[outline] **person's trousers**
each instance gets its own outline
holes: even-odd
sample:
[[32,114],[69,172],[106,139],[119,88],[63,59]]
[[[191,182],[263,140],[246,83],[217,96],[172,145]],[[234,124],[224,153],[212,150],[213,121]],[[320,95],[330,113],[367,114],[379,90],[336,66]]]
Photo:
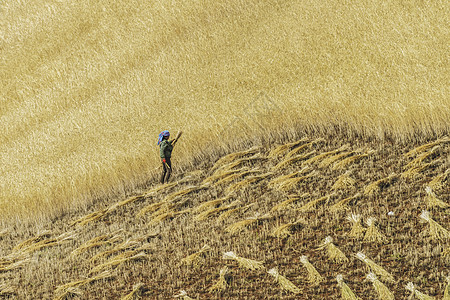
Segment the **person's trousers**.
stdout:
[[163,168],[163,169],[160,182],[163,184],[168,182],[171,175],[172,169],[171,161],[170,158],[166,158],[166,163],[162,162]]

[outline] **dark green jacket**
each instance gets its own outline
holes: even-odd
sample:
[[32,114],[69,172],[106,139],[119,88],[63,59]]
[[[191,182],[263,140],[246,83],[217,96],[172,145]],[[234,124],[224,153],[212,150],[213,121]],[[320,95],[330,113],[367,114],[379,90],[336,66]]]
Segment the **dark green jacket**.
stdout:
[[168,140],[164,139],[160,144],[160,157],[163,158],[170,158],[173,149],[173,145],[172,144],[173,140]]

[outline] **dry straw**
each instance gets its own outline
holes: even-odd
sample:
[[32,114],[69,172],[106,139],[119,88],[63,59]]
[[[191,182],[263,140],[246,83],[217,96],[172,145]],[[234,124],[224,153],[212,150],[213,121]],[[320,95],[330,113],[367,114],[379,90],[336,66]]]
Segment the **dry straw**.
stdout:
[[307,143],[293,149],[286,154],[286,158],[290,158],[298,155],[302,153],[311,147],[314,143],[315,142],[309,142],[311,143]]
[[194,300],[194,299],[188,296],[186,291],[185,290],[181,290],[179,294],[172,296],[175,298],[180,298],[184,300]]
[[445,241],[449,239],[450,239],[450,232],[443,227],[438,223],[431,218],[431,215],[429,211],[423,210],[420,216],[420,218],[428,222],[429,226],[428,230],[430,235],[433,240],[441,241]]
[[311,164],[316,163],[328,157],[339,153],[340,152],[347,150],[349,147],[349,146],[350,145],[346,144],[337,149],[319,154],[305,161],[305,164]]
[[297,146],[302,143],[306,142],[310,140],[308,137],[305,137],[297,141],[278,146],[272,150],[270,152],[268,156],[268,157],[272,158],[283,154],[289,151],[293,148]]
[[275,205],[271,210],[271,212],[274,212],[283,210],[289,208],[291,205],[292,204],[301,199],[304,198],[308,197],[310,195],[309,193],[305,193],[300,196],[296,195],[290,195],[287,200],[281,202]]
[[228,271],[228,267],[226,266],[224,266],[219,272],[219,279],[209,288],[209,292],[221,292],[225,290],[227,288],[228,284],[225,277],[227,275]]
[[224,212],[218,217],[217,222],[221,222],[226,220],[233,214],[239,212],[244,212],[248,209],[254,205],[254,203],[246,205],[247,206],[237,207],[236,206],[241,203],[239,200],[236,200],[235,203],[232,203],[227,207],[232,209],[228,209]]
[[411,299],[415,296],[416,297],[420,300],[435,300],[435,298],[427,295],[417,290],[412,282],[408,282],[408,283],[405,288],[407,288],[405,289],[411,292],[410,300]]
[[55,300],[60,300],[67,299],[74,291],[78,291],[79,288],[87,284],[91,283],[95,281],[111,278],[115,276],[109,271],[105,271],[101,273],[89,278],[81,280],[75,281],[65,284],[61,285],[57,287],[54,293],[57,296],[53,299]]
[[210,200],[202,203],[195,208],[194,211],[198,213],[204,211],[208,210],[218,205],[220,205],[231,198],[231,195],[229,195],[218,199]]
[[205,244],[200,250],[182,259],[182,263],[183,263],[189,266],[198,266],[200,263],[202,259],[202,255],[203,257],[206,253],[211,251],[211,247]]
[[394,282],[394,277],[388,272],[383,268],[370,259],[366,257],[366,255],[361,252],[356,253],[356,257],[366,264],[365,265],[369,268],[369,270],[377,275],[381,278],[381,280],[388,282]]
[[311,169],[309,167],[305,167],[300,170],[286,175],[282,175],[274,178],[268,183],[268,186],[273,188],[274,187],[288,179],[304,174],[307,171]]
[[0,238],[2,238],[8,234],[9,234],[9,230],[7,229],[2,229],[4,230],[0,230]]
[[364,190],[364,195],[372,196],[380,192],[381,191],[381,187],[386,185],[390,184],[399,178],[399,175],[395,174],[392,174],[387,177],[376,181],[366,186]]
[[366,277],[370,282],[372,282],[374,288],[377,293],[380,300],[393,300],[395,299],[393,294],[392,293],[383,283],[379,281],[377,277],[374,273],[370,272]]
[[420,154],[414,159],[405,166],[406,169],[409,169],[420,166],[423,161],[428,158],[435,154],[440,148],[440,145],[435,145],[431,150]]
[[425,164],[413,167],[410,168],[403,172],[401,175],[402,178],[407,179],[413,178],[417,175],[422,172],[426,169],[432,165],[432,163],[427,163]]
[[216,170],[213,174],[214,175],[221,174],[222,172],[230,170],[235,168],[239,166],[244,163],[254,162],[259,160],[263,160],[268,159],[260,153],[256,153],[256,154],[250,157],[246,157],[235,160],[230,162],[230,163],[223,165]]
[[16,252],[40,241],[51,236],[51,231],[47,230],[44,231],[39,233],[35,236],[24,241],[17,245],[13,248],[13,252]]
[[16,289],[14,286],[8,285],[5,283],[0,283],[0,296],[4,296],[6,297],[11,296],[15,294],[16,294],[17,287]]
[[299,208],[297,208],[297,211],[303,212],[307,212],[313,209],[320,203],[324,202],[328,202],[331,196],[335,194],[331,194],[314,200],[312,200],[303,205]]
[[189,208],[184,210],[178,211],[171,210],[167,212],[164,212],[156,216],[149,222],[148,221],[148,225],[154,225],[164,221],[168,219],[174,218],[174,217],[191,212],[191,209]]
[[293,189],[297,188],[298,184],[314,176],[317,173],[315,171],[303,176],[295,177],[287,179],[280,183],[276,188],[278,190],[284,191]]
[[279,238],[284,238],[290,235],[291,235],[291,231],[294,227],[299,225],[303,222],[299,220],[294,222],[285,224],[278,226],[271,232],[271,236]]
[[434,177],[428,184],[429,187],[436,190],[439,189],[443,188],[445,186],[444,182],[448,180],[450,173],[450,169],[447,169],[445,172]]
[[225,252],[223,255],[223,259],[229,260],[233,260],[237,261],[240,267],[245,268],[251,270],[263,269],[264,268],[263,263],[258,261],[241,257],[237,256],[234,252],[230,251],[229,252]]
[[247,155],[254,154],[260,150],[260,149],[261,148],[256,146],[249,149],[243,151],[231,153],[222,157],[218,160],[216,162],[212,168],[210,170],[214,170],[235,160]]
[[209,184],[204,184],[200,186],[192,186],[179,191],[174,192],[166,196],[167,197],[163,200],[166,202],[172,202],[184,196],[192,193],[195,192],[206,189],[209,187]]
[[128,294],[120,299],[121,300],[134,300],[141,299],[145,289],[145,285],[142,283],[138,283],[133,286],[133,291]]
[[326,249],[327,255],[330,260],[336,263],[345,263],[349,261],[348,259],[345,255],[337,246],[333,244],[333,240],[331,236],[327,236],[324,240],[321,246],[319,246],[318,250],[325,249]]
[[198,221],[202,221],[208,218],[208,217],[217,213],[225,211],[225,212],[231,210],[236,209],[236,205],[237,206],[242,203],[240,200],[236,200],[234,201],[228,205],[221,206],[216,208],[212,208],[208,210],[204,211],[200,213],[194,217],[194,220]]
[[267,271],[267,273],[271,275],[275,278],[275,282],[277,282],[283,290],[284,290],[297,294],[301,292],[301,290],[289,280],[285,277],[279,274],[278,270],[275,268],[273,268]]
[[338,285],[341,289],[341,299],[344,300],[360,300],[360,298],[356,296],[353,292],[344,281],[343,278],[343,277],[340,273],[336,278]]
[[446,278],[447,284],[445,289],[444,292],[443,300],[450,300],[450,276],[447,276]]
[[251,176],[247,177],[241,181],[240,181],[229,186],[228,187],[226,190],[228,193],[231,193],[235,191],[246,187],[249,185],[254,184],[274,174],[270,172],[264,174]]
[[361,196],[358,192],[356,195],[346,198],[336,203],[330,207],[329,208],[330,211],[332,212],[336,212],[345,210],[349,209],[348,204],[352,201],[357,199]]
[[432,191],[431,187],[427,186],[425,189],[427,195],[425,199],[426,200],[427,208],[428,209],[436,208],[437,207],[445,209],[446,208],[450,207],[450,205],[443,201],[437,198],[436,194]]
[[275,170],[279,170],[298,162],[305,160],[309,158],[315,153],[316,153],[316,150],[312,150],[312,151],[305,154],[301,154],[293,157],[287,158],[279,163],[275,166],[272,168]]
[[304,265],[307,270],[307,274],[308,272],[307,278],[308,282],[312,285],[317,285],[324,280],[323,278],[311,263],[309,262],[307,257],[305,256],[301,256],[300,258],[300,262]]
[[356,155],[351,156],[344,159],[338,162],[334,165],[332,169],[335,170],[339,170],[343,169],[352,163],[353,163],[360,160],[360,159],[368,157],[368,156],[374,152],[375,151],[369,151],[368,153]]
[[265,215],[253,217],[234,223],[225,228],[225,232],[226,231],[232,234],[237,233],[241,231],[246,227],[250,226],[250,225],[258,222],[259,221],[266,220],[272,218],[272,216],[268,214],[265,214]]
[[375,225],[376,218],[370,217],[366,220],[366,224],[368,227],[364,237],[364,241],[369,242],[382,242],[386,240],[386,238],[378,229]]
[[153,203],[143,208],[138,212],[137,217],[142,217],[146,214],[148,213],[152,213],[156,211],[161,208],[164,204],[167,204],[163,201],[159,202]]
[[133,250],[131,251],[127,251],[109,259],[108,261],[102,264],[96,266],[92,268],[89,274],[93,274],[102,272],[116,267],[122,264],[123,263],[131,261],[135,261],[147,259],[147,255],[145,252],[141,252],[137,253],[138,250]]
[[106,244],[112,244],[121,240],[122,238],[116,235],[117,232],[112,234],[99,236],[94,238],[79,246],[79,247],[72,251],[71,256],[74,257],[87,251],[93,248],[96,248]]
[[351,222],[352,223],[352,227],[350,232],[347,235],[353,238],[360,238],[364,236],[364,234],[365,228],[362,226],[361,221],[361,216],[357,214],[352,214],[349,216],[347,216],[347,220]]
[[251,170],[247,168],[243,169],[240,169],[243,171],[235,173],[224,177],[213,184],[215,185],[219,185],[228,184],[234,181],[244,177],[248,175],[260,173],[262,171],[253,169]]
[[440,144],[450,142],[450,138],[446,136],[433,142],[422,145],[413,149],[404,155],[406,157],[411,157],[419,154],[433,148],[434,147]]
[[338,161],[354,154],[354,152],[352,151],[346,151],[348,152],[339,153],[329,156],[321,161],[318,166],[320,167],[318,168],[324,168],[328,167]]
[[344,189],[349,189],[354,188],[355,184],[356,184],[356,180],[355,180],[349,176],[349,173],[345,173],[345,174],[340,175],[336,181],[333,185],[331,189],[333,190]]

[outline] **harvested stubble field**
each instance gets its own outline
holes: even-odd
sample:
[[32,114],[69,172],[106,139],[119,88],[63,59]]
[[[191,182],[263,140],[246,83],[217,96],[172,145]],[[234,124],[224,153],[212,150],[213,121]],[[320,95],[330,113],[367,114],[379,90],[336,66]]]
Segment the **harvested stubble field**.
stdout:
[[[34,227],[18,231],[11,228],[0,233],[0,297],[15,299],[65,299],[78,296],[82,299],[139,299],[170,299],[178,296],[182,299],[285,299],[340,299],[341,288],[350,288],[360,299],[385,299],[393,295],[397,299],[409,299],[411,292],[405,288],[411,281],[418,292],[443,300],[450,261],[449,245],[450,158],[450,140],[445,137],[422,144],[415,144],[363,139],[348,139],[342,135],[296,136],[296,141],[284,141],[278,143],[257,142],[227,156],[217,157],[184,172],[178,169],[171,183],[164,185],[152,185],[138,194],[112,202],[101,202],[91,207],[88,214],[69,213],[44,226],[39,233]],[[426,222],[423,211],[429,211],[432,220]],[[345,284],[339,285],[336,279],[340,273]],[[380,298],[376,291],[386,292]],[[279,164],[290,159],[289,164]]]

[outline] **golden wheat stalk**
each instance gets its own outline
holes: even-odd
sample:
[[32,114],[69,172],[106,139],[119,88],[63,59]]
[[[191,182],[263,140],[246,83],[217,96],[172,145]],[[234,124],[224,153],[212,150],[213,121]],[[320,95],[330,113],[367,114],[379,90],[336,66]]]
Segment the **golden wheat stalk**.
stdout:
[[320,168],[324,168],[328,167],[338,161],[354,154],[354,152],[352,151],[347,151],[345,152],[339,153],[328,157],[324,159],[319,163],[318,167]]
[[394,277],[388,272],[383,268],[367,257],[364,253],[360,252],[356,253],[356,257],[362,261],[369,269],[372,272],[379,276],[383,281],[390,282],[394,282]]
[[50,236],[51,235],[51,231],[47,230],[44,231],[31,238],[24,241],[17,245],[13,248],[13,252],[16,252],[20,250],[29,246],[30,245],[40,241]]
[[228,285],[226,280],[225,277],[227,275],[228,271],[228,267],[226,266],[219,271],[219,279],[207,290],[212,293],[215,292],[219,292],[224,291],[227,287]]
[[431,209],[437,207],[445,209],[446,208],[450,207],[450,205],[443,201],[437,198],[436,194],[435,194],[429,186],[428,185],[425,189],[426,193],[427,193],[426,200],[427,205],[427,209]]
[[350,177],[348,173],[346,173],[341,175],[340,175],[336,181],[331,188],[333,190],[343,189],[347,189],[354,188],[356,182],[357,181]]
[[435,154],[438,149],[439,151],[440,145],[435,145],[431,150],[420,154],[414,159],[405,166],[405,169],[408,169],[413,168],[418,166],[426,159],[430,157],[434,154]]
[[350,233],[349,231],[348,236],[355,238],[360,238],[364,236],[364,233],[365,229],[361,224],[361,216],[357,214],[353,214],[349,216],[347,216],[347,220],[348,220],[352,223],[352,227]]
[[2,229],[4,230],[0,230],[0,238],[1,238],[7,235],[8,233],[9,235],[9,230],[7,229]]
[[231,193],[235,191],[243,188],[251,184],[257,183],[258,182],[272,175],[274,173],[269,172],[264,174],[252,176],[247,177],[241,181],[240,181],[229,186],[226,188],[227,193]]
[[254,154],[260,150],[261,148],[257,146],[256,146],[249,149],[243,151],[231,153],[222,157],[218,160],[215,163],[211,169],[212,170],[214,170],[237,159],[250,154]]
[[72,251],[71,256],[76,256],[89,250],[90,249],[94,248],[99,247],[105,244],[111,244],[116,242],[120,240],[122,238],[116,235],[116,234],[122,230],[120,230],[113,233],[106,235],[99,236],[95,237],[81,245],[79,247]]
[[450,247],[445,248],[447,249],[443,249],[442,254],[442,255],[444,259],[449,259],[450,261]]
[[239,207],[235,207],[242,202],[238,201],[240,200],[237,200],[227,206],[227,210],[220,215],[217,220],[217,222],[221,222],[226,220],[227,219],[233,214],[242,211],[240,212],[244,212],[249,208],[251,207],[255,204],[250,204],[245,206]]
[[185,214],[190,212],[192,210],[190,208],[180,211],[173,211],[173,210],[166,212],[163,213],[154,217],[148,224],[149,225],[154,225],[161,222],[165,221],[165,220],[173,218],[179,215]]
[[165,200],[163,201],[167,203],[172,202],[184,196],[192,193],[198,191],[208,188],[209,185],[207,184],[203,184],[205,185],[197,186],[192,186],[179,191],[174,192],[166,196]]
[[247,168],[244,171],[237,173],[232,174],[221,179],[214,183],[214,185],[220,185],[227,184],[236,180],[252,174],[260,173],[260,170],[251,170]]
[[300,258],[300,262],[304,265],[307,270],[308,276],[307,274],[307,279],[311,285],[317,285],[324,280],[323,278],[311,263],[309,262],[307,257],[305,256],[301,256]]
[[81,297],[82,295],[82,291],[77,287],[69,287],[64,291],[53,298],[53,300],[65,300],[72,299],[76,297]]
[[387,177],[376,181],[366,186],[364,190],[364,195],[366,195],[371,196],[380,192],[382,186],[385,185],[389,184],[391,183],[399,178],[399,175],[397,174],[392,174]]
[[270,151],[268,157],[272,158],[280,155],[285,153],[289,151],[293,148],[297,146],[302,143],[306,142],[310,140],[308,137],[305,137],[297,141],[278,146],[274,149]]
[[184,300],[194,300],[194,299],[188,296],[186,291],[185,290],[181,290],[179,294],[172,296],[175,298],[182,298]]
[[298,184],[303,181],[314,176],[317,173],[314,171],[304,176],[303,176],[287,179],[280,183],[276,188],[278,190],[286,191],[297,187]]
[[58,299],[60,300],[67,299],[68,295],[70,297],[74,290],[75,291],[80,291],[77,289],[89,283],[100,280],[110,278],[114,276],[110,271],[105,271],[93,277],[81,280],[79,280],[67,283],[59,286],[55,289],[54,294],[57,295],[54,299]]
[[428,164],[418,165],[420,166],[413,167],[405,171],[401,174],[401,177],[405,179],[413,178],[418,174],[426,169],[432,165],[432,163],[426,163]]
[[332,194],[319,198],[314,200],[312,200],[310,201],[295,210],[302,212],[307,212],[315,208],[318,204],[329,200],[332,195]]
[[258,153],[250,157],[241,158],[231,162],[218,168],[213,174],[219,174],[225,171],[227,171],[239,166],[244,163],[255,162],[253,161],[264,160],[268,158],[264,156],[260,153]]
[[386,238],[378,229],[375,225],[376,218],[371,217],[366,220],[366,224],[368,227],[367,229],[363,240],[367,242],[382,242],[386,240]]
[[290,158],[298,155],[302,153],[311,147],[314,143],[315,142],[311,142],[302,145],[291,150],[286,154],[286,158]]
[[264,267],[262,262],[237,256],[234,252],[230,251],[229,252],[225,252],[223,255],[223,259],[229,260],[233,260],[237,261],[240,267],[245,268],[251,270],[263,269]]
[[136,251],[127,251],[112,258],[108,261],[105,263],[96,266],[90,270],[89,274],[93,274],[97,273],[116,267],[121,264],[125,262],[147,259],[147,254],[144,252],[140,252],[136,254]]
[[278,170],[286,167],[287,166],[291,165],[300,161],[301,161],[305,160],[309,158],[315,153],[316,153],[316,150],[312,150],[312,151],[305,154],[301,154],[293,157],[287,158],[282,161],[273,167],[274,170]]
[[300,196],[296,195],[290,195],[287,200],[285,200],[275,205],[271,210],[271,212],[274,212],[283,210],[287,208],[292,204],[297,201],[303,198],[310,196],[310,194],[309,193],[305,193]]
[[375,274],[371,272],[369,272],[366,277],[372,284],[374,288],[377,293],[380,300],[395,300],[394,296],[390,290],[381,282],[380,282]]
[[278,226],[271,232],[271,236],[279,238],[284,238],[290,235],[291,235],[291,229],[296,226],[303,223],[301,221],[297,221],[295,222],[289,223]]
[[449,178],[450,170],[450,169],[447,169],[445,172],[434,177],[428,184],[429,187],[436,190],[441,188],[444,187],[444,181],[445,181]]
[[133,286],[133,288],[132,292],[121,298],[119,299],[122,300],[134,300],[141,299],[142,296],[145,289],[145,285],[142,283],[138,283]]
[[285,175],[283,175],[273,178],[268,184],[269,187],[273,187],[287,179],[303,174],[306,171],[311,169],[309,167],[305,167],[298,171]]
[[349,261],[347,257],[345,255],[337,246],[333,244],[333,240],[331,236],[327,236],[324,240],[321,246],[319,246],[318,250],[325,249],[326,249],[327,255],[329,259],[330,260],[336,263],[346,263]]
[[246,227],[247,227],[259,221],[265,220],[271,218],[272,216],[268,214],[264,214],[266,215],[252,217],[232,224],[225,228],[225,232],[226,231],[232,234],[233,234],[237,233],[241,231]]
[[153,203],[143,208],[138,212],[137,217],[143,217],[145,214],[154,212],[161,208],[165,203],[166,202],[163,201],[159,202]]
[[447,283],[446,287],[444,291],[444,295],[442,300],[450,300],[450,276],[447,276],[446,279]]
[[360,300],[360,298],[356,296],[353,292],[344,281],[343,278],[344,277],[340,274],[338,274],[336,278],[338,285],[341,289],[341,299],[344,300]]
[[331,156],[339,153],[348,149],[350,145],[346,144],[340,147],[340,148],[319,154],[305,161],[305,164],[311,164],[319,162],[319,161]]
[[420,216],[420,218],[428,222],[429,226],[429,233],[432,239],[434,240],[441,241],[445,241],[449,239],[450,239],[450,232],[435,221],[431,218],[431,215],[429,211],[423,210]]
[[94,263],[98,260],[102,258],[107,257],[115,253],[116,253],[134,248],[136,248],[140,241],[138,240],[127,240],[117,245],[111,249],[98,253],[95,255],[90,259],[90,263]]
[[408,282],[408,283],[405,288],[407,290],[411,292],[411,294],[410,298],[412,298],[414,296],[418,298],[420,300],[435,300],[435,298],[427,295],[417,290],[412,282]]
[[213,182],[224,178],[234,174],[249,170],[248,167],[243,167],[245,168],[238,169],[226,170],[217,174],[210,175],[210,176],[204,179],[202,183],[204,184],[211,183],[215,183]]
[[268,269],[267,273],[274,277],[276,282],[279,284],[282,289],[293,293],[296,294],[300,293],[301,291],[300,289],[289,280],[285,277],[279,274],[278,270],[275,268],[273,268],[269,270]]
[[363,154],[355,155],[345,158],[334,165],[332,169],[335,170],[340,170],[346,167],[350,164],[360,160],[363,158],[367,157],[375,151],[370,151],[367,153]]
[[219,205],[228,200],[231,198],[231,195],[229,195],[218,199],[210,200],[202,203],[193,210],[198,213],[203,211],[208,210],[218,205]]
[[74,221],[69,225],[72,226],[83,226],[93,221],[95,221],[101,218],[107,214],[108,210],[107,208],[92,213],[85,216]]
[[16,289],[14,286],[8,285],[5,283],[0,283],[0,296],[4,296],[8,297],[13,295],[16,294],[17,287]]
[[198,266],[200,262],[202,255],[204,255],[206,253],[211,251],[211,247],[205,244],[200,250],[186,257],[181,260],[182,262],[183,263],[189,266]]
[[353,200],[357,199],[361,196],[358,192],[356,195],[346,198],[340,201],[329,207],[329,210],[332,212],[336,212],[344,210],[349,209],[348,204]]
[[404,154],[405,157],[410,157],[416,155],[417,155],[432,148],[437,145],[445,143],[450,142],[450,138],[448,137],[444,137],[433,142],[422,145],[415,148],[408,152],[409,153]]

